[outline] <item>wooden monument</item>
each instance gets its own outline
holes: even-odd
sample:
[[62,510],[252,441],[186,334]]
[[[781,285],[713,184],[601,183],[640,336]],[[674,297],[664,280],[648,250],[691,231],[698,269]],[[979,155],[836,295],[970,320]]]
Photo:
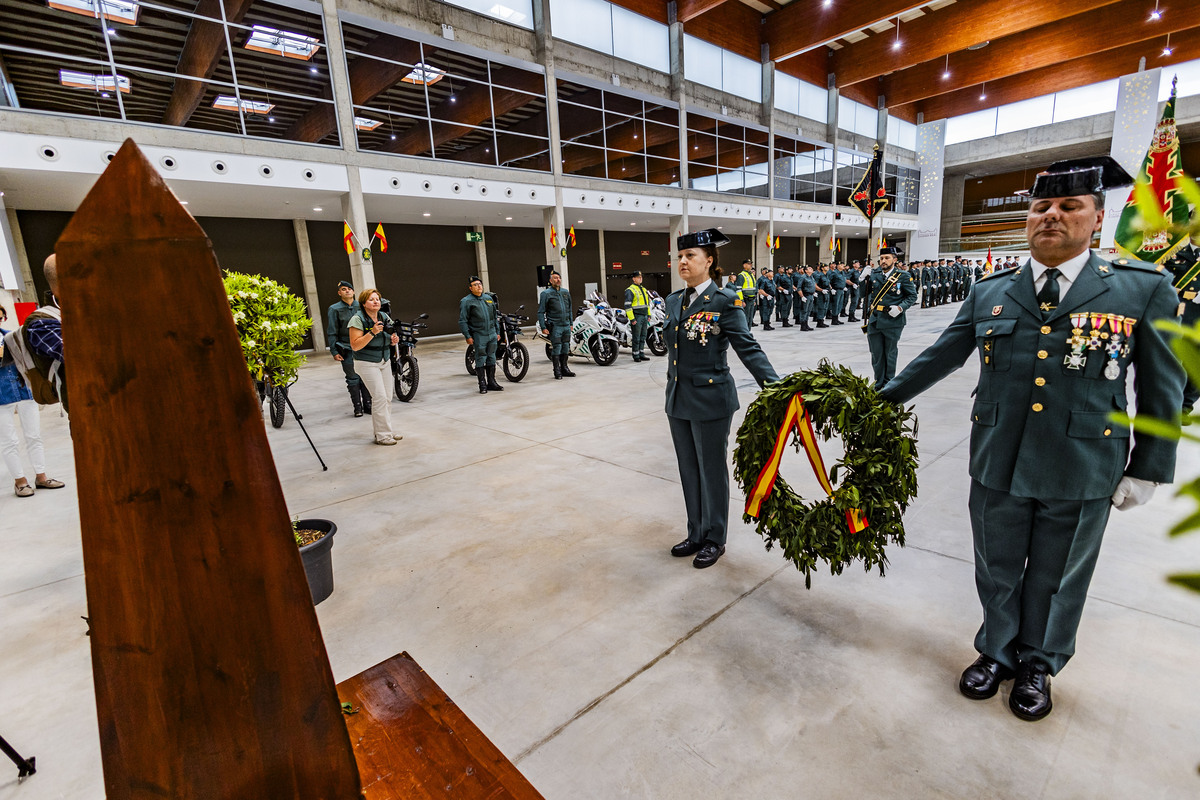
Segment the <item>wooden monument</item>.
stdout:
[[127,140],[73,217],[56,245],[79,501],[94,678],[107,800],[252,798],[334,800],[440,797],[541,797],[509,762],[404,653],[344,682],[341,694],[360,712],[344,719],[254,392],[245,366],[217,263],[206,236],[132,140]]

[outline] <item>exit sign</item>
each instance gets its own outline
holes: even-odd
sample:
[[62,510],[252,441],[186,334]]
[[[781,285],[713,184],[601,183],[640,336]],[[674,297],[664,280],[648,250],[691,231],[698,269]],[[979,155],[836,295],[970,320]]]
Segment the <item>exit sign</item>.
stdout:
[[483,232],[469,231],[466,234],[466,241],[469,243],[479,243],[483,241]]
[[649,256],[651,251],[647,250],[642,250],[641,252],[640,250],[640,255],[645,256]]
[[612,269],[616,270],[620,270],[624,267],[623,266],[622,262],[612,262]]

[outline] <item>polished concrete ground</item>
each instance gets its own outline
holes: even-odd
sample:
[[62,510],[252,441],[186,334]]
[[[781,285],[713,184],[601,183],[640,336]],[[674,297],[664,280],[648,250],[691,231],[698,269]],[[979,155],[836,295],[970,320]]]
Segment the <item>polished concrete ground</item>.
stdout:
[[[682,500],[662,404],[665,362],[634,364],[626,354],[609,369],[578,363],[576,379],[554,382],[538,347],[526,381],[483,397],[463,370],[461,342],[430,342],[420,347],[422,383],[414,402],[394,406],[400,446],[370,445],[370,422],[352,418],[338,367],[321,354],[306,368],[292,395],[331,470],[323,474],[294,421],[268,431],[291,512],[336,520],[336,593],[317,608],[333,670],[339,681],[404,649],[410,652],[545,795],[554,800],[629,798],[1179,798],[1200,796],[1200,690],[1200,598],[1167,586],[1165,573],[1200,566],[1200,534],[1169,541],[1165,531],[1190,508],[1163,488],[1149,507],[1113,515],[1080,632],[1078,655],[1054,682],[1055,712],[1039,724],[1020,721],[1006,709],[1008,688],[988,702],[971,702],[955,689],[959,673],[975,656],[971,642],[979,620],[966,509],[968,410],[977,369],[973,362],[920,398],[920,494],[906,516],[908,548],[892,550],[886,578],[854,568],[840,576],[816,575],[812,588],[747,526],[734,522],[728,553],[713,569],[698,571],[666,551],[684,535]],[[88,646],[76,501],[70,488],[25,499],[0,491],[0,522],[6,554],[0,562],[0,734],[38,760],[39,774],[19,787],[7,763],[0,763],[0,799],[103,797]],[[823,356],[869,373],[867,343],[856,325],[808,333],[789,328],[759,335],[779,372],[812,367]],[[902,365],[932,341],[955,313],[952,307],[912,312],[901,346]],[[64,418],[43,413],[51,473],[73,484],[73,463]],[[815,497],[816,483],[791,451],[783,472],[800,491]],[[1184,447],[1180,475],[1200,472],[1200,451]],[[736,364],[745,406],[752,398],[749,374]],[[742,497],[734,483],[731,518],[738,521]]]

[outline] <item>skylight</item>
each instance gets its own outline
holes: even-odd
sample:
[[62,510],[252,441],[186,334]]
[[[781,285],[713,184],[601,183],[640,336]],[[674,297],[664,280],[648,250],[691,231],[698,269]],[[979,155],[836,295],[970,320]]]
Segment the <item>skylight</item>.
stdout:
[[369,131],[377,129],[382,125],[381,121],[355,116],[354,121],[356,129],[365,131]]
[[441,70],[419,62],[410,73],[400,80],[407,83],[431,85],[439,81],[445,76],[445,72]]
[[320,42],[315,38],[296,33],[254,24],[252,33],[245,43],[247,49],[280,55],[301,60],[310,60],[320,48]]
[[[242,110],[247,113],[266,115],[274,108],[274,104],[265,102],[246,100],[241,100],[241,106]],[[213,107],[218,109],[236,111],[238,108],[238,100],[233,96],[219,95],[213,103]]]
[[139,11],[139,6],[136,0],[47,0],[48,7],[98,19],[103,14],[104,19],[131,25],[136,24]]
[[63,86],[88,89],[99,92],[113,90],[118,84],[122,93],[131,93],[131,88],[130,78],[118,75],[116,79],[111,75],[99,75],[67,70],[59,70],[60,82]]

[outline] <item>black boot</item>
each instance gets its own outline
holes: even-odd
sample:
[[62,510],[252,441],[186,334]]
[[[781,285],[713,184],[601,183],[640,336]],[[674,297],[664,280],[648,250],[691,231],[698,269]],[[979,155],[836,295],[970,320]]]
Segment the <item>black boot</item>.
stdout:
[[558,357],[561,359],[561,373],[563,377],[574,377],[577,375],[569,370],[568,359],[569,357],[566,353]]
[[354,417],[362,417],[364,412],[361,398],[359,392],[358,385],[348,385],[348,391],[351,397],[353,408],[353,413]]
[[486,386],[489,391],[504,391],[503,387],[497,383],[495,376],[496,370],[496,364],[489,364],[486,368]]
[[372,413],[372,398],[365,384],[360,380],[358,385],[362,407],[364,414],[369,415]]
[[488,384],[486,374],[486,368],[481,366],[476,366],[476,376],[478,381],[479,393],[485,395],[488,391]]
[[562,366],[559,354],[552,354],[551,358],[553,370],[553,375],[554,379],[559,380],[562,378]]

